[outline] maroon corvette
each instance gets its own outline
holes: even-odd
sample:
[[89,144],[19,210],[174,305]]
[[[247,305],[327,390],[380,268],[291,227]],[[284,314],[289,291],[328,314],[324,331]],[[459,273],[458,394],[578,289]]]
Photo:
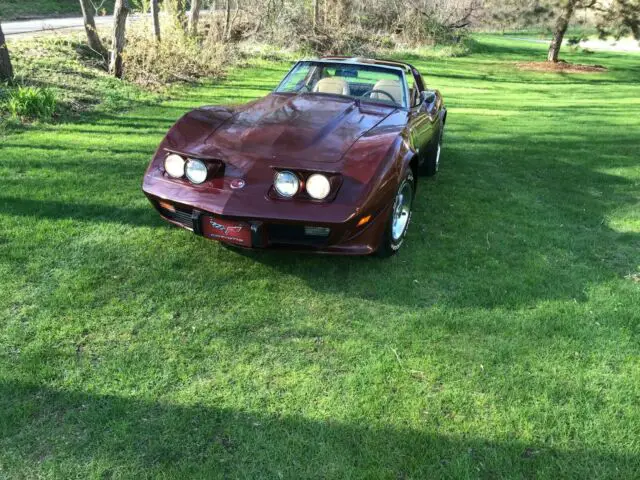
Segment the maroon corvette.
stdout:
[[409,225],[419,175],[431,176],[437,173],[447,112],[439,92],[427,89],[420,73],[411,65],[401,62],[341,57],[299,61],[275,90],[264,98],[239,106],[209,106],[196,109],[183,116],[170,130],[160,145],[145,174],[142,190],[166,221],[214,240],[245,248],[284,248],[340,254],[370,254],[391,255],[401,247]]

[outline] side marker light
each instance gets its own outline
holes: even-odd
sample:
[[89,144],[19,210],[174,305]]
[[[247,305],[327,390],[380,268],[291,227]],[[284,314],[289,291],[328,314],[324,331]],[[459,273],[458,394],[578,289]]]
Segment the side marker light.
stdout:
[[357,227],[360,227],[365,225],[371,221],[372,217],[372,215],[368,215],[360,219],[360,220],[357,225]]

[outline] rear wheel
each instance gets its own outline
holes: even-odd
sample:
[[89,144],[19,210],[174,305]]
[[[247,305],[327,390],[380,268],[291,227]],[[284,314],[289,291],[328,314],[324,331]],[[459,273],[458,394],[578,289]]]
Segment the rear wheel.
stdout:
[[377,253],[380,257],[388,257],[394,255],[399,250],[403,243],[411,220],[413,203],[415,191],[415,182],[413,172],[409,169],[405,175],[397,191],[392,208],[382,240],[381,245]]

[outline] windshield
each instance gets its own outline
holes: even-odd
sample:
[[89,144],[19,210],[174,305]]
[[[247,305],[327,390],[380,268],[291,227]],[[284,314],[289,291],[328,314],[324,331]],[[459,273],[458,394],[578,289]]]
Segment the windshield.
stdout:
[[290,72],[276,90],[276,92],[289,93],[317,93],[334,94],[385,103],[398,106],[407,107],[406,90],[402,73],[396,69],[370,65],[363,65],[359,64],[304,61],[298,63]]

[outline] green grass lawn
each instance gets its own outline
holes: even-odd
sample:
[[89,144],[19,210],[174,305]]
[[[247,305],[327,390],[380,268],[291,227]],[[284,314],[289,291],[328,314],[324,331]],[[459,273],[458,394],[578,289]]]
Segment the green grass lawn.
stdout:
[[545,46],[482,35],[472,56],[445,59],[409,58],[444,95],[450,110],[441,174],[434,180],[420,179],[415,215],[405,248],[393,259],[330,257],[267,252],[239,253],[162,223],[139,188],[145,167],[165,131],[183,112],[200,104],[245,102],[274,88],[289,64],[259,61],[210,86],[180,89],[171,100],[121,113],[95,112],[61,124],[33,126],[0,139],[0,478],[378,478],[401,479],[464,478],[638,478],[640,467],[640,56],[599,53],[588,56],[566,53],[565,59],[608,66],[607,74],[571,75],[522,72],[513,67],[515,61],[545,58]]

